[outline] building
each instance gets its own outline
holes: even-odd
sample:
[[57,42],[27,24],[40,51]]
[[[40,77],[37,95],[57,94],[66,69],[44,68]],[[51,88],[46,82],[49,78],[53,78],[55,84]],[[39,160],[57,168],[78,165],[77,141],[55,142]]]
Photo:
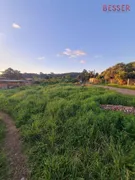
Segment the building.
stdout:
[[0,89],[9,89],[18,87],[22,86],[31,85],[32,83],[32,81],[24,80],[14,80],[0,79]]

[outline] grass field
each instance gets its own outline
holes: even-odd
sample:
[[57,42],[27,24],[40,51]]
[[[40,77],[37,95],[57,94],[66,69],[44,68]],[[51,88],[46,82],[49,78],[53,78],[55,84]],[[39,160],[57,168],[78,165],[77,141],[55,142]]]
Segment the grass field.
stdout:
[[121,112],[117,112],[105,111],[100,108],[100,104],[117,104],[135,106],[135,97],[121,95],[105,89],[93,87],[80,87],[62,84],[60,85],[36,86],[10,90],[0,91],[0,109],[10,114],[15,119],[16,125],[21,130],[21,134],[24,140],[26,152],[28,156],[31,170],[31,180],[135,180],[135,119],[134,115],[126,115]]
[[5,135],[5,126],[2,122],[0,118],[0,179],[3,180],[7,180],[8,176],[8,165],[6,155],[2,148],[3,147],[3,143]]

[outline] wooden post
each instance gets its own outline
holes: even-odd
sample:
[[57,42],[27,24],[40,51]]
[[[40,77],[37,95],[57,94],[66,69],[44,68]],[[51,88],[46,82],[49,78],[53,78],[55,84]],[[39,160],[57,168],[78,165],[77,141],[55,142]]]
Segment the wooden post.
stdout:
[[130,80],[128,78],[127,83],[128,86],[130,84]]

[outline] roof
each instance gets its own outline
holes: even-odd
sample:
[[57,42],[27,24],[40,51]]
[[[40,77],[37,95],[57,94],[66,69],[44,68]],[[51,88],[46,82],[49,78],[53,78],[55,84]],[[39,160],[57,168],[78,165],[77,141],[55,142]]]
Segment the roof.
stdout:
[[32,81],[34,79],[32,78],[24,78],[28,81]]
[[7,79],[4,77],[0,77],[0,81],[1,80]]
[[0,78],[0,82],[26,82],[26,80],[1,80]]

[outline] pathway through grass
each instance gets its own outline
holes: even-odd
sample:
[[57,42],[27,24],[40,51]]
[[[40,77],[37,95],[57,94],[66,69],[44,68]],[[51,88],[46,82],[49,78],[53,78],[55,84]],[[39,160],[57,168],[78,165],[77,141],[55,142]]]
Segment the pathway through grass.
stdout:
[[[6,127],[5,139],[3,143],[3,149],[2,147],[4,153],[0,154],[1,155],[0,158],[0,179],[2,180],[22,180],[20,179],[26,180],[28,177],[28,170],[26,164],[26,158],[22,153],[22,145],[18,131],[12,120],[7,114],[0,112],[0,116],[2,120]],[[10,173],[7,178],[7,167],[5,154],[6,155],[7,156],[10,172]],[[2,123],[1,121],[0,128],[4,127],[3,126]],[[1,133],[0,135],[3,136],[4,132],[1,132],[2,130],[0,132]],[[1,178],[2,176],[2,179]]]

